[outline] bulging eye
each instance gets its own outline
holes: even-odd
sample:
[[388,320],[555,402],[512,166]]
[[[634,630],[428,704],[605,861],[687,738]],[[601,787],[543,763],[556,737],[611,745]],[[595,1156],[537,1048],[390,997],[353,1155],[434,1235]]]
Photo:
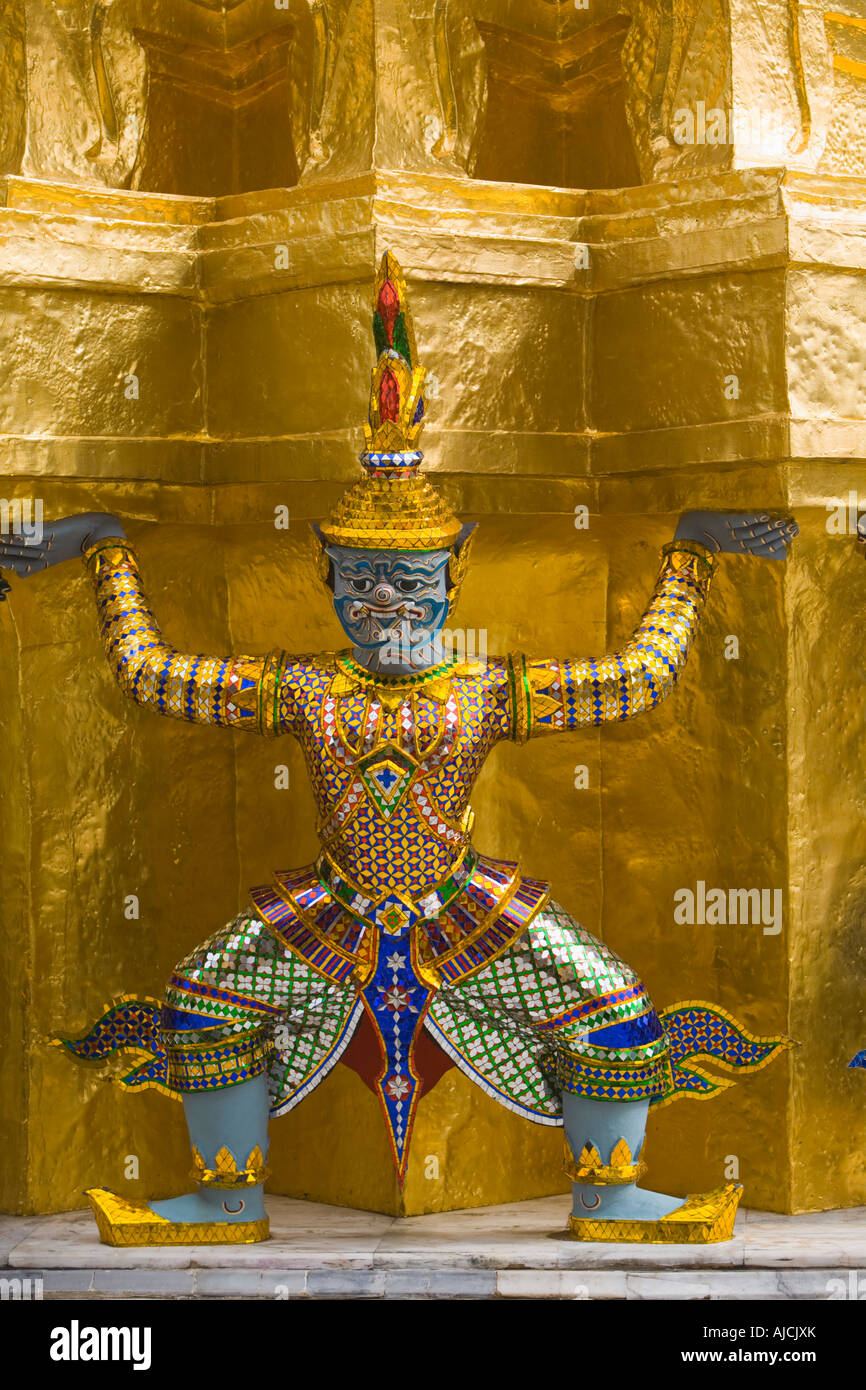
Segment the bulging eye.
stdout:
[[359,594],[369,594],[373,588],[374,581],[369,578],[361,578],[359,579],[353,579],[350,581],[352,589]]
[[415,594],[425,587],[425,580],[404,578],[397,581],[397,587],[399,591],[405,594]]

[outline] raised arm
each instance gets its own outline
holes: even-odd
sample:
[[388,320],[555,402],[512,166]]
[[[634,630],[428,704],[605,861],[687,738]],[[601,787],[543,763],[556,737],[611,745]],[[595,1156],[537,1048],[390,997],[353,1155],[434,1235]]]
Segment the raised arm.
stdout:
[[[70,559],[82,557],[94,583],[101,633],[108,660],[120,687],[138,704],[173,718],[270,734],[282,731],[274,709],[279,677],[285,658],[279,651],[264,657],[243,656],[216,658],[179,652],[165,640],[148,603],[135,555],[117,518],[108,514],[90,513],[60,519],[43,532],[0,537],[0,567],[25,578]],[[10,586],[3,584],[0,601]]]
[[682,518],[674,541],[663,548],[661,570],[647,610],[629,642],[620,650],[593,660],[534,660],[520,654],[509,658],[513,739],[521,743],[534,736],[625,720],[652,709],[670,694],[685,666],[711,584],[716,554],[722,551],[783,558],[788,543],[798,531],[795,523],[758,515],[690,513]]
[[126,540],[107,538],[85,549],[85,563],[94,583],[101,634],[108,661],[120,686],[137,704],[173,718],[264,733],[274,732],[273,706],[281,659],[280,652],[263,657],[242,656],[218,658],[179,652],[165,640],[147,601],[134,551]]

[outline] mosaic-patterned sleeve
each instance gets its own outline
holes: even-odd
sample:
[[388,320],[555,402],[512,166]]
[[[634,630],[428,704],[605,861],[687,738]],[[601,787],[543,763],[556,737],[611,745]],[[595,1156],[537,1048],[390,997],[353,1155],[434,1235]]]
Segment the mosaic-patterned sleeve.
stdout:
[[122,690],[140,705],[177,719],[272,734],[279,731],[275,726],[274,711],[278,678],[285,654],[278,652],[262,657],[240,656],[223,659],[180,653],[165,641],[148,603],[133,549],[123,540],[102,540],[85,551],[85,563],[94,583],[102,639],[110,665]]
[[670,694],[684,668],[710,586],[714,563],[710,551],[700,543],[682,539],[663,547],[661,569],[652,599],[633,637],[621,651],[593,660],[533,660],[520,654],[509,658],[511,737],[521,744],[533,736],[625,720],[652,709]]

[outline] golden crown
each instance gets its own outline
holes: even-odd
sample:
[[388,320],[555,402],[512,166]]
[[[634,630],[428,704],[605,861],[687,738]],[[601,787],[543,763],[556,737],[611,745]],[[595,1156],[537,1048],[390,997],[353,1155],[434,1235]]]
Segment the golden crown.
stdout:
[[365,453],[360,458],[366,476],[343,496],[320,531],[327,542],[349,548],[423,550],[451,548],[461,534],[461,523],[420,471],[423,455],[416,446],[426,418],[425,368],[420,365],[404,275],[393,254],[385,252],[378,271],[373,304],[373,330],[378,359],[373,375]]

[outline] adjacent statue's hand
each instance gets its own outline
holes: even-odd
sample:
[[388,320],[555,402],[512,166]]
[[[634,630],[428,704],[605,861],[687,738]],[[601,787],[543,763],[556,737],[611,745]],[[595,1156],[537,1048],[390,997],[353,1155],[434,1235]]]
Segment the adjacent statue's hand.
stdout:
[[[25,578],[69,559],[80,558],[84,550],[101,539],[126,536],[122,524],[114,515],[102,513],[87,513],[61,519],[46,526],[41,534],[0,534],[0,568]],[[0,602],[4,599],[10,585],[0,577]]]
[[763,514],[710,512],[697,511],[685,513],[680,519],[675,538],[699,541],[714,552],[756,555],[773,559],[784,559],[789,545],[800,532],[796,521]]

